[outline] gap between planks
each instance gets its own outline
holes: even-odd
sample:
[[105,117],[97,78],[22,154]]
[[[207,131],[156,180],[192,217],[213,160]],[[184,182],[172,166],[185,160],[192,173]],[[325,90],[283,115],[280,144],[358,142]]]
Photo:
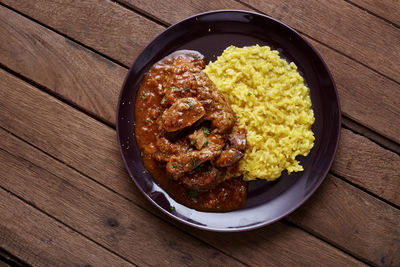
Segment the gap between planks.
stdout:
[[[373,11],[366,8],[350,0],[342,0],[364,11],[365,12],[369,13],[369,14],[378,18],[382,20],[390,25],[399,29],[400,29],[400,25],[378,14]],[[400,9],[399,10],[400,12]]]

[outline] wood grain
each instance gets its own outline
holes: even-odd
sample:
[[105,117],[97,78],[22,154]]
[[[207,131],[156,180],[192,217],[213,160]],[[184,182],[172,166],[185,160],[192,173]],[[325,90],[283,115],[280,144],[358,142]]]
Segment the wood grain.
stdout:
[[342,129],[340,143],[336,157],[332,167],[334,173],[347,178],[353,182],[364,188],[369,188],[372,192],[397,205],[400,206],[400,195],[398,191],[400,187],[400,156],[377,145],[371,142],[367,138],[353,134],[350,130]]
[[390,150],[399,155],[400,155],[400,144],[397,143],[379,134],[364,126],[354,121],[347,117],[342,117],[342,126],[352,130],[353,131],[371,140],[375,143],[378,144],[386,149]]
[[372,68],[400,82],[400,65],[397,63],[400,59],[400,46],[392,45],[400,43],[400,30],[392,26],[378,18],[342,0],[323,1],[313,0],[308,1],[296,0],[290,2],[277,0],[268,1],[256,0],[245,0],[246,3],[265,13],[274,17],[329,46],[338,50]]
[[[38,266],[82,266],[86,265],[99,266],[135,266],[130,263],[115,255],[62,224],[53,219],[0,188],[0,209],[1,213],[0,224],[0,247],[5,248],[15,256],[31,265]],[[2,184],[5,178],[11,178],[6,174],[3,168],[0,173]],[[2,156],[5,151],[0,151]]]
[[[114,120],[114,111],[93,107],[101,107],[102,103],[115,107],[118,91],[122,83],[125,70],[117,65],[104,59],[98,63],[93,61],[92,57],[83,56],[85,50],[89,52],[78,45],[74,46],[56,34],[46,31],[34,23],[14,15],[4,16],[5,24],[1,25],[4,36],[13,36],[11,49],[5,42],[2,47],[5,52],[0,59],[3,64],[46,87],[54,90],[64,98],[91,112],[100,111],[100,117],[109,122]],[[400,85],[323,45],[309,39],[322,55],[327,62],[334,76],[340,94],[343,113],[356,121],[393,140],[400,143]],[[183,10],[174,9],[162,2],[135,1],[130,4],[152,12],[153,16],[171,23],[193,14],[215,8],[230,8],[231,2],[213,1],[206,4],[194,1],[182,1]],[[59,19],[53,15],[52,9],[48,9],[41,1],[12,1],[7,3],[40,21],[44,22],[68,35],[73,35],[73,28],[81,28],[80,23],[74,24],[75,18],[68,18]],[[83,38],[76,36],[77,40],[91,46],[100,51],[107,39],[97,43],[89,43]],[[60,47],[53,47],[53,43],[65,43],[63,50],[68,52],[60,59],[55,52]],[[124,36],[123,29],[129,25],[114,25],[114,32]],[[128,45],[124,47],[114,47],[118,54],[134,49]],[[67,9],[63,3],[55,1],[51,3],[54,9]],[[104,74],[109,72],[112,68],[103,86],[96,83],[88,84],[88,81],[103,81]],[[152,34],[137,35],[144,43],[151,40]],[[64,16],[80,16],[79,12],[65,12]],[[123,8],[117,5],[113,5],[114,13],[118,14]],[[24,61],[38,63],[40,68],[33,68]],[[59,80],[59,73],[67,73],[65,82]],[[42,41],[38,44],[32,42],[30,37],[33,32],[38,32],[31,37]],[[82,70],[82,57],[86,66],[94,66],[89,69]],[[90,97],[97,92],[105,94],[104,99],[98,96]],[[41,51],[40,55],[26,51],[27,46],[32,48],[28,51]],[[132,50],[129,61],[138,54]],[[61,62],[55,66],[49,66],[48,62]],[[99,29],[97,35],[103,35],[108,33]],[[86,23],[97,24],[87,17]],[[17,24],[13,27],[8,27],[11,21]],[[144,21],[143,23],[151,26],[152,21]],[[238,4],[232,3],[232,7],[239,8]],[[19,33],[15,32],[14,27],[19,27]],[[42,47],[40,43],[45,43],[47,47]],[[112,52],[108,56],[116,58]],[[80,99],[81,94],[88,97]],[[78,70],[75,76],[72,70]],[[114,81],[112,85],[108,80]],[[137,16],[132,11],[132,16]],[[93,73],[92,69],[98,70]],[[52,89],[54,85],[58,86]]]
[[107,55],[128,66],[132,63],[134,59],[148,43],[148,42],[165,28],[155,23],[108,0],[88,0],[84,1],[74,0],[67,1],[59,0],[36,0],[30,1],[18,0],[16,1],[0,0],[5,4],[22,11],[27,15],[34,18],[58,31],[66,34],[73,39],[78,40],[88,46],[93,48],[102,53]]
[[[227,264],[231,266],[243,266],[240,263],[209,246],[183,233],[174,227],[146,212],[132,203],[77,173],[65,171],[64,178],[52,174],[47,170],[28,161],[12,155],[0,149],[0,182],[2,187],[6,188],[42,210],[90,238],[134,263],[140,265],[157,265],[170,264],[174,266],[183,265],[190,265],[195,266],[208,265],[212,263],[220,266]],[[10,229],[8,234],[17,233],[25,234],[29,239],[30,233],[19,229]],[[44,157],[43,153],[36,151],[35,157]],[[27,214],[25,215],[28,220],[35,220]],[[47,158],[47,162],[50,166],[53,162]],[[90,252],[82,250],[82,255]],[[31,147],[26,153],[33,152]],[[66,258],[65,252],[59,251]],[[10,213],[14,208],[8,208]],[[65,239],[70,237],[65,233]],[[42,249],[37,252],[42,254]],[[10,242],[4,245],[10,246]]]
[[307,38],[311,43],[321,54],[328,66],[334,78],[339,94],[342,113],[354,120],[370,128],[384,136],[400,144],[400,85],[359,64],[356,64],[348,58],[335,52],[327,47]]
[[0,36],[7,39],[0,41],[0,63],[34,81],[52,90],[55,94],[59,95],[90,113],[94,114],[108,122],[114,122],[115,118],[114,112],[116,107],[119,90],[127,71],[99,55],[90,51],[75,43],[5,8],[0,5]]
[[321,236],[326,240],[330,240],[335,244],[356,256],[364,258],[372,264],[388,266],[398,266],[400,263],[400,211],[371,196],[348,184],[340,179],[328,174],[326,180],[312,197],[302,206],[288,217],[289,220]]
[[[130,248],[135,245],[127,237],[143,236],[138,232],[145,231],[147,236],[158,236],[157,232],[152,234],[153,228],[167,238],[170,231],[175,237],[170,237],[176,241],[180,236],[175,230],[161,224],[158,219],[138,210],[132,203],[115,194],[106,190],[96,183],[68,168],[63,164],[50,159],[25,144],[0,131],[0,146],[19,158],[24,158],[25,164],[34,165],[29,168],[23,166],[15,159],[1,160],[2,169],[8,169],[14,178],[0,183],[15,193],[32,202],[74,227],[78,228],[111,249],[118,249],[118,252],[130,259],[137,252],[128,252],[123,243]],[[6,118],[0,116],[0,126],[17,134],[31,143],[102,184],[155,214],[160,216],[134,185],[124,170],[120,168],[121,162],[115,143],[115,137],[108,134],[109,128],[87,116],[11,76],[0,71],[0,100],[0,109],[10,115]],[[263,265],[265,259],[270,259],[272,263],[278,264],[281,258],[274,259],[276,251],[281,251],[282,256],[287,255],[287,262],[293,264],[299,263],[310,264],[324,263],[332,266],[337,262],[357,264],[354,260],[336,249],[303,232],[299,229],[280,223],[268,230],[260,230],[265,236],[253,244],[253,239],[245,239],[252,234],[246,233],[234,235],[208,234],[173,222],[190,233],[230,255],[248,264]],[[110,245],[113,230],[103,223],[109,217],[117,220],[124,230],[124,234],[117,235],[116,244]],[[183,251],[195,251],[199,256],[203,255],[186,242],[180,242],[186,247],[181,249],[179,244],[172,245]],[[83,150],[91,150],[91,158],[83,158]],[[128,226],[132,224],[136,226],[135,236]],[[253,250],[259,251],[249,258],[248,254]],[[319,258],[309,257],[316,254],[322,254]],[[286,233],[271,235],[276,231],[281,231]],[[270,244],[276,244],[276,250],[270,248]],[[57,133],[61,130],[67,131],[61,135]],[[15,117],[12,110],[21,116]],[[151,229],[142,229],[142,224]],[[81,142],[85,142],[88,146],[81,146]],[[57,118],[53,118],[51,114],[57,114]],[[282,240],[281,235],[287,238]],[[44,140],[41,144],[38,140]],[[35,177],[30,179],[25,177]]]
[[358,6],[363,8],[383,18],[384,18],[398,26],[400,25],[400,15],[399,17],[400,9],[400,4],[399,0],[382,0],[378,1],[360,0],[352,0],[350,1]]

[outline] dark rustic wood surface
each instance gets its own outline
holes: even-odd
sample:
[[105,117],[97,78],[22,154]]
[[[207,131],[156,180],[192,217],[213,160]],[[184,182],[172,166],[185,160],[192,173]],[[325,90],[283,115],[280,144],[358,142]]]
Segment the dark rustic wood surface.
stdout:
[[[400,266],[400,3],[396,0],[270,1],[249,0],[203,1],[186,0],[174,1],[132,0],[69,0],[0,0],[0,261],[0,266],[16,263],[37,266],[73,265],[110,266],[148,265],[195,266],[213,265],[224,266],[267,266],[274,265],[339,266],[375,265],[380,266]],[[146,200],[132,182],[124,167],[116,144],[115,115],[118,94],[129,66],[148,42],[170,25],[197,13],[217,9],[244,9],[263,13],[281,20],[297,30],[314,45],[328,65],[335,79],[341,100],[343,123],[339,148],[335,161],[324,183],[304,205],[281,221],[257,230],[243,233],[215,233],[202,231],[180,224],[161,213]]]

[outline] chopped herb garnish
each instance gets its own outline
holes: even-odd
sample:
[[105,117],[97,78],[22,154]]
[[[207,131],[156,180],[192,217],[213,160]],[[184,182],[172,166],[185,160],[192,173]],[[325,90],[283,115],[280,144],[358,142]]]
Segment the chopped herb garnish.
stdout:
[[184,87],[184,91],[186,91],[190,89],[188,87]]
[[172,166],[174,169],[178,167],[176,166],[178,165],[174,164]]
[[196,140],[192,140],[190,143],[191,145],[195,145],[197,141]]
[[189,101],[186,103],[192,108],[193,107],[193,103]]
[[177,87],[173,86],[168,89],[170,89],[174,91],[178,91],[179,89]]
[[235,114],[235,116],[234,114],[235,118],[239,118],[239,115]]
[[173,207],[172,205],[170,208],[171,211],[174,211],[175,209],[174,205]]
[[217,209],[221,209],[221,205],[219,205],[218,204]]
[[248,91],[247,96],[251,96],[251,93],[249,92]]
[[195,158],[192,158],[192,167],[193,169],[197,167],[197,162]]
[[198,191],[194,190],[190,190],[189,193],[190,196],[193,202],[197,202],[197,199]]
[[204,127],[203,126],[203,131],[206,137],[210,135],[210,130],[208,128]]
[[166,103],[167,99],[168,98],[164,97],[161,102],[162,105]]
[[178,168],[182,167],[182,164],[178,163],[177,166]]

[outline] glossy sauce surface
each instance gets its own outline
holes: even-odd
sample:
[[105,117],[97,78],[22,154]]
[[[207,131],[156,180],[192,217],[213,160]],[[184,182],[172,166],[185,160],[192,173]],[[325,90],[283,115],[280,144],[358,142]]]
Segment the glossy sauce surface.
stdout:
[[[233,138],[228,134],[235,130],[238,134],[242,133],[242,129],[238,128],[230,108],[216,91],[214,86],[201,70],[205,67],[205,61],[202,55],[195,51],[182,50],[174,53],[156,63],[145,76],[142,82],[135,101],[135,134],[137,142],[141,151],[144,165],[155,180],[168,194],[181,204],[201,211],[224,212],[240,208],[247,199],[247,183],[240,178],[225,178],[226,169],[221,166],[228,162],[221,156],[214,163],[223,162],[217,169],[206,161],[200,161],[206,147],[209,153],[216,152],[211,149],[216,146],[222,151],[226,147],[225,143],[219,144],[217,140],[229,140]],[[191,159],[188,166],[193,168],[188,176],[182,178],[178,170],[180,167],[182,172],[187,171],[182,164],[185,158]],[[203,130],[207,138],[206,142],[191,142],[191,136],[201,133],[204,139]],[[175,173],[178,179],[167,172],[166,168]],[[202,180],[193,181],[197,176],[202,176]],[[191,127],[197,126],[201,130],[194,131]],[[211,177],[218,182],[208,183]],[[229,148],[225,154],[230,155],[228,152],[235,149]],[[199,91],[204,95],[199,97]],[[217,155],[224,154],[219,151]],[[188,133],[193,133],[181,138]],[[175,157],[177,161],[173,165]]]

